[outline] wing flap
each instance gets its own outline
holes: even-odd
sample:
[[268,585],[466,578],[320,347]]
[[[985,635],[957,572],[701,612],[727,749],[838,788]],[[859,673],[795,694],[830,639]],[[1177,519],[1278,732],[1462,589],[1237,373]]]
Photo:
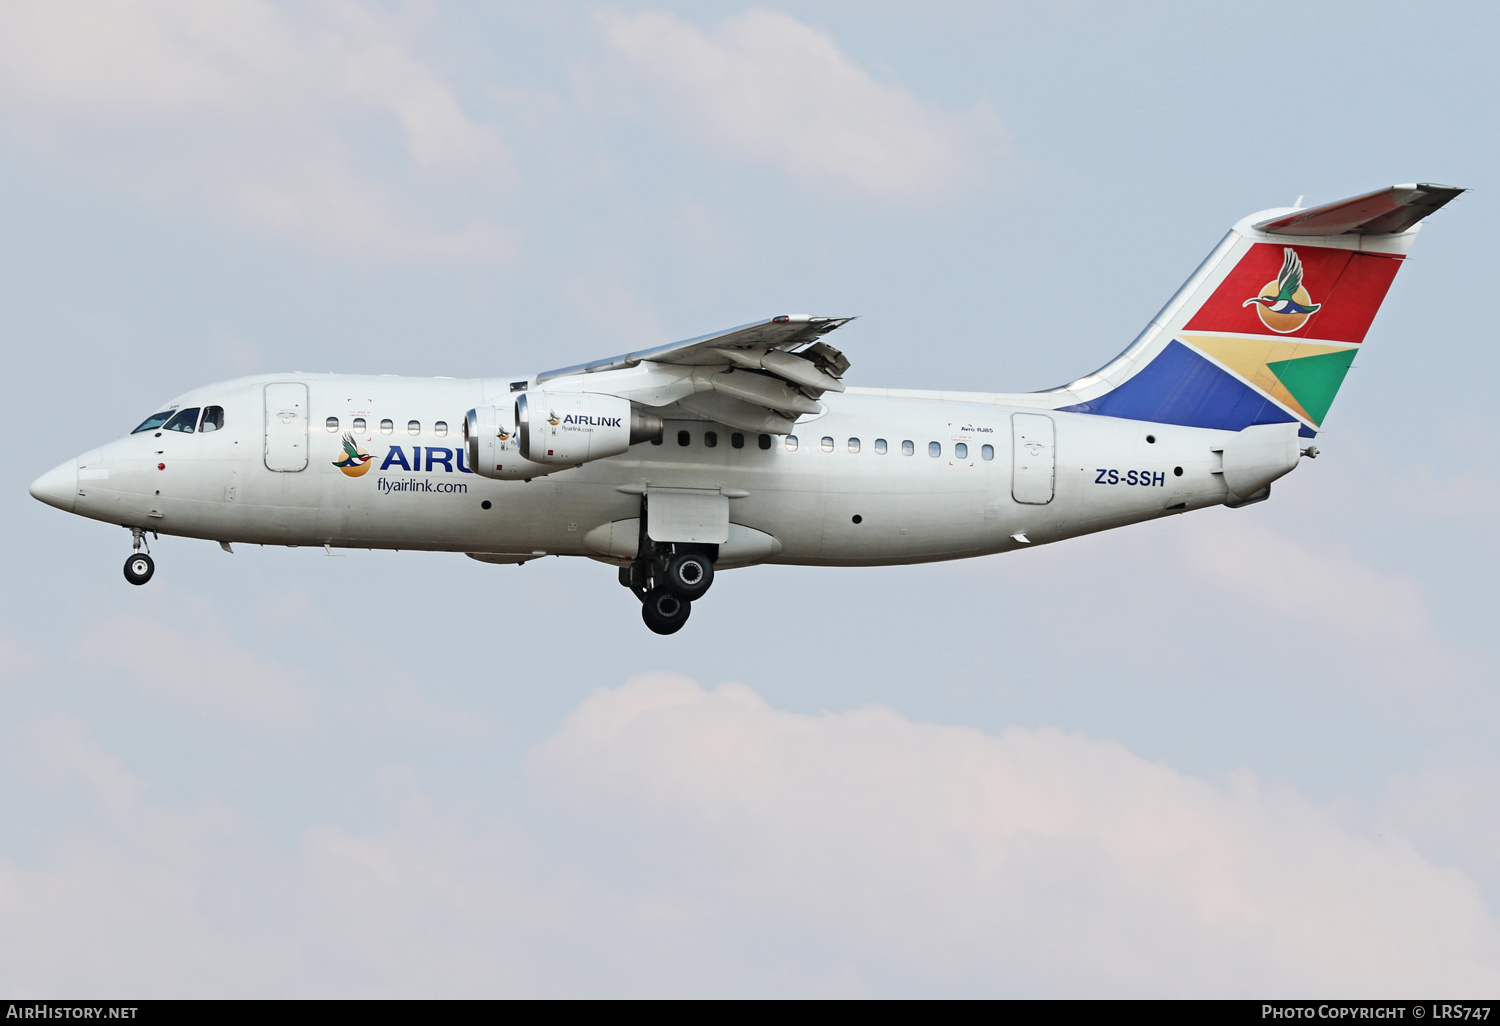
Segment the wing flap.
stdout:
[[728,329],[695,338],[564,368],[544,372],[536,377],[537,384],[553,378],[583,373],[595,373],[634,366],[642,362],[701,365],[727,362],[729,357],[715,350],[791,350],[817,341],[824,335],[849,322],[853,317],[834,318],[805,315],[782,315],[773,318]]
[[825,393],[845,391],[841,378],[850,363],[844,355],[821,339],[853,318],[784,315],[675,343],[542,373],[535,378],[534,385],[552,382],[551,388],[615,394],[661,409],[677,405],[694,416],[707,417],[742,430],[786,434],[798,416],[818,413],[822,408],[816,400]]

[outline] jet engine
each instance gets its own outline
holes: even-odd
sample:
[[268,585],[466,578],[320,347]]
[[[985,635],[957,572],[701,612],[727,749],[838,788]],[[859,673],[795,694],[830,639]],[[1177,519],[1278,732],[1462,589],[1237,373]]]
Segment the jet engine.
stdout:
[[534,463],[571,466],[624,453],[632,444],[661,436],[664,421],[658,416],[634,410],[630,401],[616,396],[587,393],[548,392],[532,390],[517,395],[515,405],[515,416],[522,455]]
[[661,436],[663,418],[633,408],[629,400],[614,396],[588,393],[551,393],[532,390],[519,394],[512,405],[477,407],[466,414],[465,429],[470,467],[481,476],[504,480],[527,479],[625,452],[633,444]]
[[476,473],[487,478],[503,480],[527,479],[547,474],[562,467],[542,465],[526,460],[521,453],[514,413],[514,404],[508,403],[502,406],[483,406],[472,409],[466,414],[464,431],[468,452],[469,467]]

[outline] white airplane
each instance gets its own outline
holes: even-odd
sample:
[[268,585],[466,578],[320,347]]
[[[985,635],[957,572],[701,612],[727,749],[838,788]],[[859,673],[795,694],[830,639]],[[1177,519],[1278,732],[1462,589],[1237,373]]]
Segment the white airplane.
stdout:
[[1310,445],[1423,219],[1464,190],[1412,183],[1317,207],[1265,210],[1238,223],[1125,351],[1100,370],[1051,391],[1017,394],[848,387],[842,380],[850,362],[823,339],[851,318],[781,316],[689,340],[529,376],[464,380],[296,373],[245,377],[192,390],[161,407],[127,436],[58,466],[31,484],[31,495],[59,509],[128,528],[134,538],[124,577],[142,585],[155,573],[146,538],[165,534],[234,543],[457,551],[486,562],[519,564],[546,555],[584,556],[615,565],[652,631],[679,631],[719,570],[761,563],[839,566],[907,564],[1005,552],[1220,504],[1235,508],[1266,499],[1272,483],[1318,451]]

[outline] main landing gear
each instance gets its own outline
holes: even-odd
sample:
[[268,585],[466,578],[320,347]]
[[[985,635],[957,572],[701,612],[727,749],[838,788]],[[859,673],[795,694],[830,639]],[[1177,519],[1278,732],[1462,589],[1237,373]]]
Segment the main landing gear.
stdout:
[[[154,561],[149,553],[149,547],[145,546],[144,529],[132,528],[134,553],[125,561],[123,572],[126,580],[133,585],[145,585],[154,575]],[[148,551],[141,551],[144,545]]]
[[661,635],[673,634],[682,628],[689,618],[693,601],[703,596],[712,584],[714,573],[714,561],[711,553],[695,549],[684,548],[679,551],[664,551],[647,558],[637,559],[631,566],[620,569],[620,583],[629,588],[641,600],[643,621],[650,630]]
[[642,618],[649,629],[658,634],[665,635],[673,634],[684,626],[690,616],[692,602],[681,598],[664,588],[657,588],[649,591],[642,601]]

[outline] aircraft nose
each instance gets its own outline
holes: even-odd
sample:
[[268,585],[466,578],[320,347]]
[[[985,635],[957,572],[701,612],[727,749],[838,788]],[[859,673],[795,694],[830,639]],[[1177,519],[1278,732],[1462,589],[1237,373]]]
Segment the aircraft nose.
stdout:
[[30,487],[30,494],[36,499],[67,512],[73,512],[78,490],[78,469],[76,460],[70,460],[49,471],[34,481]]

